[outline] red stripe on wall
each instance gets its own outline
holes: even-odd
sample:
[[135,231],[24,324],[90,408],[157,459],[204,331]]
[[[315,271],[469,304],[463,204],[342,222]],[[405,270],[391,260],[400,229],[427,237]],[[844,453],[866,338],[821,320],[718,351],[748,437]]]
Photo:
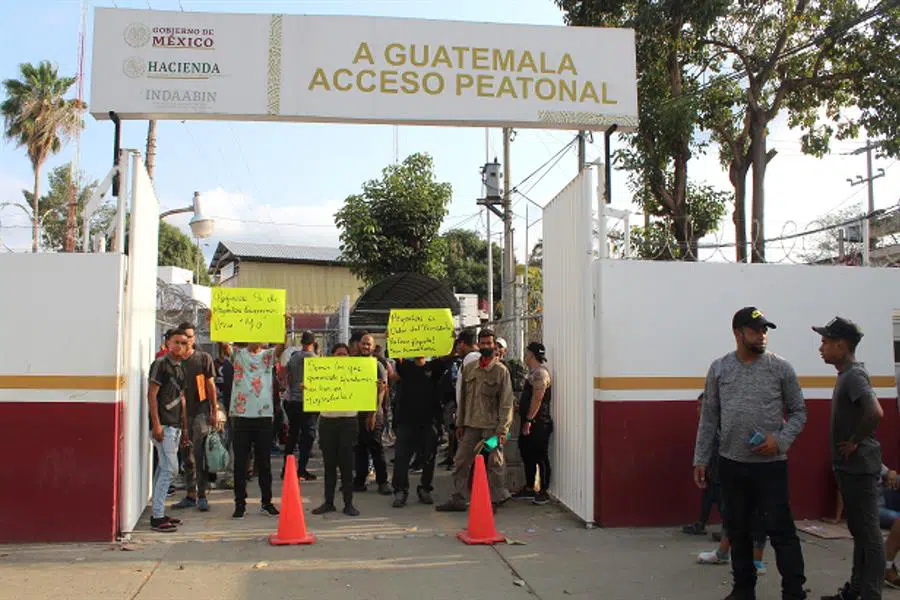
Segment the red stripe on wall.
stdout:
[[[595,433],[595,521],[604,527],[644,526],[672,526],[696,521],[699,512],[700,492],[692,482],[692,462],[697,420],[696,404],[691,402],[651,401],[634,401],[616,402],[605,401],[594,403]],[[830,400],[807,400],[808,419],[804,430],[789,451],[789,462],[792,508],[796,519],[817,518],[833,515],[836,490],[831,469],[829,445]],[[877,432],[886,465],[896,468],[900,457],[900,444],[896,435],[900,422],[896,401],[892,398],[881,400],[885,415]]]
[[116,496],[117,415],[120,405],[103,403],[0,402],[0,421],[3,425],[3,434],[0,438],[0,456],[5,458],[0,472],[0,543],[83,541],[110,541],[116,537]]

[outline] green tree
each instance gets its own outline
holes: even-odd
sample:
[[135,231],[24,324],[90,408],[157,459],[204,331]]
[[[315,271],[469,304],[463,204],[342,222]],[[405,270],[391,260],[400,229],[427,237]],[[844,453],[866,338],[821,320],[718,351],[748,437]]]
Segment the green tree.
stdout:
[[696,260],[696,241],[703,233],[693,221],[690,205],[694,199],[689,192],[688,164],[693,155],[703,149],[702,139],[698,137],[700,108],[699,93],[709,68],[716,64],[717,57],[701,40],[725,9],[728,0],[663,0],[656,2],[640,0],[554,0],[564,13],[566,23],[575,26],[604,26],[629,27],[635,29],[638,76],[639,122],[637,132],[626,136],[630,146],[618,154],[617,161],[630,172],[629,183],[637,202],[669,220],[678,249],[671,255],[682,260]]
[[[718,116],[708,122],[723,148],[722,162],[729,165],[737,199],[736,210],[742,209],[744,181],[751,165],[753,170],[751,236],[752,262],[765,262],[765,172],[774,154],[767,149],[768,126],[785,109],[790,126],[803,128],[802,151],[819,157],[827,152],[831,138],[855,138],[862,123],[877,133],[888,134],[898,132],[898,63],[900,59],[898,2],[891,0],[866,4],[855,0],[730,0],[727,14],[718,20],[704,43],[725,53],[732,60],[728,79],[742,81],[739,88],[726,83],[718,86],[719,101],[710,113]],[[884,122],[879,113],[887,107],[894,119]],[[900,142],[893,142],[894,151],[900,150]],[[736,216],[736,226],[740,226],[742,217]],[[739,247],[743,234],[738,230]]]
[[[684,260],[689,259],[681,254],[686,248],[678,241],[676,223],[661,205],[655,204],[654,197],[646,197],[642,202],[644,209],[652,218],[647,225],[631,227],[631,244],[636,256],[648,260]],[[689,217],[695,236],[687,250],[696,258],[698,256],[697,239],[716,230],[719,222],[725,214],[727,205],[732,201],[732,195],[728,192],[716,189],[708,185],[696,185],[689,182],[687,192]]]
[[382,171],[382,178],[364,183],[362,193],[349,196],[345,199],[344,205],[335,215],[335,222],[340,230],[341,252],[351,271],[369,285],[392,274],[400,272],[417,272],[439,279],[446,277],[443,255],[446,247],[437,237],[440,224],[446,215],[452,192],[451,184],[436,181],[432,157],[426,154],[418,153],[409,156],[402,163],[388,166]]
[[194,272],[200,264],[200,285],[210,285],[210,280],[201,251],[189,236],[176,227],[161,221],[159,231],[158,266],[172,266],[184,268]]
[[[34,182],[32,194],[33,242],[33,252],[38,252],[40,208],[39,210],[41,169],[47,158],[61,150],[63,141],[84,126],[82,115],[86,106],[77,100],[63,98],[77,79],[73,77],[59,77],[57,67],[48,61],[42,61],[36,66],[30,63],[20,64],[21,79],[8,79],[3,82],[7,98],[0,105],[5,125],[4,135],[18,146],[25,147],[33,168]],[[67,251],[74,250],[74,241],[76,204],[74,190],[67,211]]]
[[[66,241],[68,211],[71,204],[70,199],[74,187],[76,200],[75,209],[77,224],[81,222],[84,207],[98,184],[97,180],[82,185],[73,181],[71,164],[67,163],[53,169],[48,175],[49,189],[48,193],[41,197],[38,204],[42,212],[39,218],[42,245],[44,249],[58,252],[64,250]],[[91,217],[90,236],[107,230],[115,214],[115,208],[110,202],[103,202]],[[32,192],[23,190],[26,206],[31,207],[35,206]],[[75,235],[73,251],[81,251],[83,246],[81,236]],[[84,181],[83,173],[79,173],[76,178],[80,182]],[[30,213],[34,208],[27,208]]]
[[[481,299],[487,299],[487,243],[474,231],[463,229],[451,229],[441,236],[446,249],[443,255],[445,275],[443,281],[457,293],[475,293]],[[494,298],[499,300],[501,292],[501,281],[500,264],[502,252],[498,244],[492,244],[493,258],[494,263],[493,284]]]

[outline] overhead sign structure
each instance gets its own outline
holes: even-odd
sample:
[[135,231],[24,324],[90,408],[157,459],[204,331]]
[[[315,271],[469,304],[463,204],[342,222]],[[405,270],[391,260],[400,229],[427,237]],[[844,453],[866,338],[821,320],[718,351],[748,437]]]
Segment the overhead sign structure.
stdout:
[[605,129],[614,124],[626,132],[638,123],[634,31],[629,29],[522,25],[350,16],[299,16],[158,11],[98,8],[95,15],[90,110],[97,119],[105,119],[112,110],[123,119],[196,119],[342,122],[569,129]]
[[280,343],[284,341],[286,332],[285,319],[286,291],[282,289],[250,288],[230,288],[214,287],[212,291],[210,333],[211,341],[234,342],[267,342]]

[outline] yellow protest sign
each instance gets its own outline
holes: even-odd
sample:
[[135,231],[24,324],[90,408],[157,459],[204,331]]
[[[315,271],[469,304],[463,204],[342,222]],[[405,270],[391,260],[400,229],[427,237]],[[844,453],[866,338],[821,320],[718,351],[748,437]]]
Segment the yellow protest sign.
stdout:
[[286,290],[258,288],[224,288],[218,287],[212,289],[212,298],[210,332],[211,340],[227,342],[267,342],[282,343],[285,338],[285,318]]
[[305,411],[313,412],[330,411],[375,411],[377,404],[377,380],[378,374],[376,358],[368,357],[308,357],[304,359],[303,402]]
[[387,336],[389,353],[392,358],[412,358],[421,356],[432,357],[449,355],[452,350],[454,342],[454,325],[451,309],[392,309],[390,313]]

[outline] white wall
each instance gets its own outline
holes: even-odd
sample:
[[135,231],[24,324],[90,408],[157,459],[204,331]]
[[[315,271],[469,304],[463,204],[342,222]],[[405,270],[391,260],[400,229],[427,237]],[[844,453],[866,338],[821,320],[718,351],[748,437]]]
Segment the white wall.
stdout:
[[[0,330],[4,342],[0,347],[0,375],[115,376],[117,372],[117,349],[119,301],[122,290],[123,260],[115,254],[41,254],[7,253],[0,255],[0,276],[3,291],[0,295]],[[116,402],[115,391],[57,390],[16,390],[0,389],[0,401],[41,401]]]
[[[855,320],[866,334],[856,353],[873,376],[894,376],[892,313],[900,306],[900,270],[883,268],[829,267],[603,260],[595,263],[599,292],[595,377],[704,377],[711,361],[736,347],[730,325],[734,311],[745,306],[756,306],[779,327],[769,334],[769,349],[792,362],[799,376],[835,375],[834,369],[822,362],[818,352],[820,337],[809,328],[813,325],[823,325],[837,315]],[[696,398],[694,390],[656,392],[649,398],[646,392],[603,390],[601,399],[639,399]],[[830,390],[806,390],[808,397],[830,397]],[[879,390],[881,397],[895,395],[896,390]]]

